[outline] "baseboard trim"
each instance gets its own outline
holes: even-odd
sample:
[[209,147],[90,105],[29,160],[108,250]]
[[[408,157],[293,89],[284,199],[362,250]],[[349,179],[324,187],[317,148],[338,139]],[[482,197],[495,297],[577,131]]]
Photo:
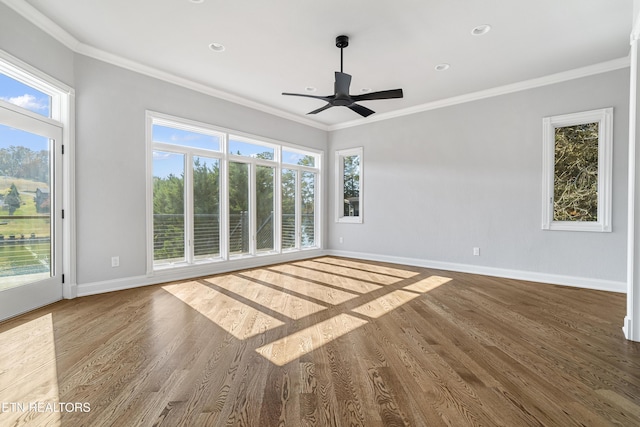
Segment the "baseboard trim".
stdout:
[[273,255],[269,255],[247,258],[243,258],[197,266],[157,271],[151,276],[144,275],[80,284],[76,288],[76,293],[78,297],[86,296],[170,282],[224,273],[279,263],[307,259],[326,255],[327,251],[320,249],[313,249]]
[[529,281],[542,283],[590,289],[621,293],[627,293],[627,286],[625,282],[614,281],[581,277],[542,273],[465,264],[393,256],[369,253],[336,250],[328,249],[325,254],[341,257],[408,265],[412,266],[467,273]]
[[269,256],[239,259],[197,267],[162,271],[157,272],[150,276],[144,275],[75,285],[75,296],[79,297],[170,282],[252,268],[284,262],[294,261],[329,255],[355,259],[383,262],[449,271],[460,272],[558,285],[620,293],[626,293],[627,287],[625,282],[525,271],[421,259],[394,256],[370,253],[335,250],[323,250],[319,249],[281,254],[274,256]]

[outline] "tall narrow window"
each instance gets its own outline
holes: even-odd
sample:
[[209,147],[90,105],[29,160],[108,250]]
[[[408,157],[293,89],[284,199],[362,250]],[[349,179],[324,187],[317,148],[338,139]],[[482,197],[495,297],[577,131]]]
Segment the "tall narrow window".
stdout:
[[152,183],[151,194],[153,211],[152,248],[152,263],[154,268],[165,268],[202,262],[220,257],[220,174],[222,135],[214,131],[200,128],[189,124],[168,122],[161,119],[152,119],[150,125],[152,156]]
[[68,227],[74,220],[72,183],[74,142],[70,121],[74,113],[74,90],[39,70],[0,50],[0,290],[2,294],[0,301],[0,320],[49,304],[66,296],[72,297],[75,281],[74,264],[74,227]]
[[153,237],[154,255],[154,262],[158,265],[185,261],[185,231],[184,208],[184,155],[171,152],[153,151],[153,219],[154,233]]
[[301,216],[301,247],[305,248],[316,246],[315,241],[316,219],[316,212],[315,208],[316,204],[316,184],[317,174],[312,172],[303,171],[301,179],[301,207],[302,211]]
[[193,196],[194,258],[197,261],[216,258],[220,256],[220,230],[219,171],[220,160],[196,155],[193,159]]
[[281,238],[282,249],[285,250],[296,248],[296,205],[297,171],[290,169],[282,169],[282,175],[281,182],[282,188],[281,193],[282,197],[281,220],[282,233]]
[[341,222],[348,222],[361,223],[363,220],[363,148],[357,148],[353,149],[336,151],[336,221]]
[[275,172],[273,167],[258,165],[256,168],[256,248],[258,252],[274,251],[274,228],[275,220],[274,215],[275,213],[274,208]]
[[249,253],[250,224],[249,209],[249,165],[245,163],[229,162],[229,250],[230,254],[235,255],[245,254]]
[[612,151],[612,108],[545,118],[544,120],[543,229],[583,231],[611,231],[611,173]]

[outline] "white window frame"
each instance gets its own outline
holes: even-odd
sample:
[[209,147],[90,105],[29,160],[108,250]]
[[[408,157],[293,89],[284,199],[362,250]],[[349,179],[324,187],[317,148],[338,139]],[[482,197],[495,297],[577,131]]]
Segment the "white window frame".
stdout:
[[62,143],[65,148],[62,164],[62,204],[61,208],[65,213],[65,222],[62,231],[62,267],[65,278],[63,286],[63,298],[70,299],[77,297],[76,272],[76,233],[75,210],[75,90],[67,85],[8,53],[0,48],[0,72],[12,78],[51,96],[51,104],[50,119],[41,115],[15,106],[13,104],[5,103],[8,108],[19,108],[24,115],[62,127]]
[[[542,230],[584,231],[595,232],[611,232],[612,180],[613,123],[613,108],[601,109],[543,118],[543,141],[542,226]],[[553,221],[554,211],[554,175],[555,153],[555,128],[565,127],[591,123],[598,122],[598,196],[597,221]]]
[[[178,268],[192,268],[206,264],[277,255],[294,251],[316,250],[323,248],[320,238],[322,232],[320,211],[322,207],[320,195],[322,152],[305,147],[285,143],[216,126],[151,111],[146,111],[146,166],[147,192],[146,196],[147,212],[147,276],[151,277],[161,272]],[[153,258],[153,150],[181,153],[185,155],[185,261],[180,263],[156,265]],[[192,256],[193,250],[189,244],[193,239],[193,226],[192,222],[193,202],[190,190],[192,180],[190,163],[195,155],[219,159],[220,219],[220,257],[195,261]],[[281,174],[283,168],[297,170],[300,175],[302,170],[316,173],[315,213],[315,246],[300,248],[300,233],[301,221],[296,220],[296,249],[281,250]],[[249,181],[249,206],[250,216],[249,231],[250,237],[248,253],[231,255],[229,249],[229,178],[228,174],[229,162],[243,163],[248,165]],[[265,166],[274,168],[274,249],[257,251],[255,208],[257,201],[255,183],[257,166]],[[200,149],[157,142],[153,142],[152,130],[154,124],[185,130],[214,135],[220,138],[220,151]],[[253,156],[229,154],[229,143],[231,139],[274,149],[274,160],[259,159]],[[283,150],[314,156],[315,167],[282,163],[281,154]],[[297,215],[300,216],[300,209],[296,209]],[[298,188],[296,198],[300,195]]]
[[[363,223],[364,203],[364,168],[363,147],[358,147],[349,149],[337,150],[335,154],[335,180],[336,184],[335,191],[335,212],[336,222],[343,223]],[[351,156],[359,156],[360,161],[359,170],[359,216],[344,216],[344,207],[344,158]]]

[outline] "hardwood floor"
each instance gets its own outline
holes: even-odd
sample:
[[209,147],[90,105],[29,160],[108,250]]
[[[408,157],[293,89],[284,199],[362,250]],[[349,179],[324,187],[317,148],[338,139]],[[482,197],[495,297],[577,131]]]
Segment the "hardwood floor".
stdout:
[[396,265],[325,257],[185,281],[134,289],[60,302],[0,324],[0,425],[121,426],[457,426],[640,426],[640,344],[624,340],[621,329],[626,307],[625,295]]

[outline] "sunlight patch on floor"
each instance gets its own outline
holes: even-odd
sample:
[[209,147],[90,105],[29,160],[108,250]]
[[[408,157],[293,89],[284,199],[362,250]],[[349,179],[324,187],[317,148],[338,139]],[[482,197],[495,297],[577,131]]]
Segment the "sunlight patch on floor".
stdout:
[[258,353],[278,366],[282,366],[325,345],[330,342],[364,325],[368,321],[346,314],[341,314],[294,333],[271,343],[256,349]]
[[390,285],[404,279],[391,276],[372,272],[364,271],[352,268],[333,265],[329,265],[325,263],[312,260],[302,261],[293,263],[293,264],[304,267],[333,274],[341,275],[347,277],[365,281],[381,285]]
[[308,315],[319,312],[326,309],[327,307],[297,296],[284,293],[280,290],[271,288],[263,285],[255,281],[244,279],[236,275],[226,275],[204,280],[207,282],[220,287],[253,302],[283,315],[291,319],[299,319]]
[[381,288],[381,285],[361,281],[348,277],[334,275],[329,272],[320,272],[298,266],[287,264],[277,265],[268,267],[269,269],[294,276],[303,279],[309,279],[314,282],[323,285],[337,287],[349,292],[361,294],[367,293],[377,289]]
[[440,276],[431,276],[410,285],[403,287],[405,289],[421,293],[424,293],[432,290],[442,285],[451,281],[453,279],[449,278]]
[[47,409],[46,404],[56,405],[59,401],[59,395],[52,313],[37,318],[0,333],[0,403],[4,405],[0,414],[0,425],[37,425],[60,426],[60,411],[41,411],[36,409]]
[[351,293],[341,290],[329,287],[313,282],[297,278],[288,277],[275,272],[264,270],[251,270],[240,273],[243,276],[247,276],[265,282],[269,283],[278,288],[292,291],[305,296],[333,305],[345,302],[358,296],[357,294]]
[[386,275],[394,276],[405,279],[414,277],[420,273],[408,270],[390,267],[371,264],[350,260],[337,258],[325,257],[323,258],[317,258],[316,261],[322,262],[327,264],[368,271],[374,273],[378,273]]
[[284,324],[285,323],[237,300],[198,282],[192,281],[163,286],[162,288],[176,297],[238,339],[246,339]]
[[394,310],[404,304],[420,296],[418,293],[401,290],[395,290],[351,310],[353,312],[364,315],[371,318],[378,318]]
[[[257,352],[278,366],[282,366],[300,357],[325,345],[333,340],[354,330],[370,322],[349,314],[343,313],[323,321],[256,349]],[[397,289],[350,310],[352,312],[373,319],[380,318],[423,294],[451,281],[452,279],[440,276],[431,276],[406,286],[402,289]]]

